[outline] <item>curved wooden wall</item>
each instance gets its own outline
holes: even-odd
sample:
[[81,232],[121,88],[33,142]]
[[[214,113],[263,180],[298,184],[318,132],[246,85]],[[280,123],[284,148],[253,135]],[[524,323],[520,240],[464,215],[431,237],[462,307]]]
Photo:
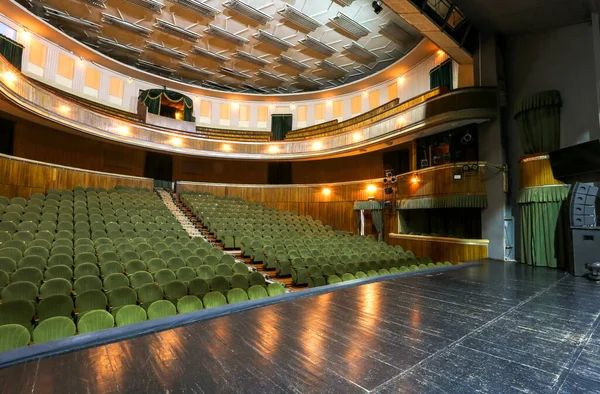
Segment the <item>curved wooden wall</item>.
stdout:
[[410,250],[417,256],[430,256],[435,262],[442,261],[440,262],[449,261],[454,264],[462,262],[473,261],[480,261],[488,257],[488,240],[471,240],[450,238],[408,235],[398,234],[389,234],[387,241],[389,244],[402,246],[406,250]]
[[123,186],[149,188],[153,188],[153,179],[98,172],[50,164],[0,154],[0,195],[10,198],[17,197],[27,198],[35,192],[46,193],[48,189],[72,189],[77,186],[111,189],[117,186]]
[[535,187],[539,186],[563,184],[564,183],[555,179],[550,164],[549,155],[544,153],[545,154],[540,154],[528,156],[521,158],[518,163],[519,169],[519,188],[521,189],[529,187]]

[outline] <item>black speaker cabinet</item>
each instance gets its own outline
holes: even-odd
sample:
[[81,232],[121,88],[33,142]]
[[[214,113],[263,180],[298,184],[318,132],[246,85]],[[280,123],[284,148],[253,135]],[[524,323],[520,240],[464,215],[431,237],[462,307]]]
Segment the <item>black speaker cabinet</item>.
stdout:
[[571,227],[597,227],[596,210],[597,198],[599,189],[592,184],[582,183],[577,183],[572,187],[570,202],[570,209]]
[[573,227],[572,230],[573,254],[572,265],[570,268],[570,273],[576,276],[583,276],[590,272],[585,268],[586,264],[600,261],[600,229],[588,228],[577,228]]

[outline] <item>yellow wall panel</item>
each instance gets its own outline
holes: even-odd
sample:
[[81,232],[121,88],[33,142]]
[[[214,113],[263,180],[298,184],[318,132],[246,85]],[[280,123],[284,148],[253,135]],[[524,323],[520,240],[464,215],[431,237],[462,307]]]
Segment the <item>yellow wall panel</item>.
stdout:
[[200,116],[209,118],[211,117],[212,109],[212,104],[210,101],[206,101],[202,100],[200,104]]
[[118,78],[112,77],[110,77],[109,86],[109,95],[115,97],[119,98],[123,98],[124,88],[124,81]]
[[45,68],[46,61],[47,49],[45,45],[35,40],[30,41],[29,63],[30,63],[42,68]]
[[359,94],[359,96],[356,96],[351,99],[351,112],[353,115],[358,114],[362,112],[362,98]]
[[85,72],[85,77],[84,84],[85,86],[95,90],[99,90],[100,80],[100,72],[98,69],[91,67],[86,67]]
[[260,122],[267,122],[268,120],[268,107],[266,106],[259,106],[258,109],[258,117],[257,121]]
[[299,122],[306,122],[307,120],[307,106],[298,106],[297,109],[297,117]]
[[343,101],[337,101],[333,103],[333,116],[334,118],[338,118],[343,117]]
[[58,61],[58,65],[57,74],[62,77],[71,80],[73,79],[74,71],[74,64],[75,64],[74,60],[62,54],[59,54]]
[[323,104],[316,104],[315,107],[315,121],[320,121],[325,120],[325,105]]
[[246,105],[240,105],[239,108],[239,121],[243,121],[246,122],[250,120],[250,106]]
[[229,120],[230,118],[231,112],[231,108],[229,103],[221,103],[220,106],[220,119],[223,120]]
[[398,98],[398,87],[397,82],[395,82],[388,86],[388,101],[394,100],[394,99]]
[[370,109],[374,109],[380,106],[380,91],[378,90],[374,90],[376,91],[371,91],[369,94],[369,105]]

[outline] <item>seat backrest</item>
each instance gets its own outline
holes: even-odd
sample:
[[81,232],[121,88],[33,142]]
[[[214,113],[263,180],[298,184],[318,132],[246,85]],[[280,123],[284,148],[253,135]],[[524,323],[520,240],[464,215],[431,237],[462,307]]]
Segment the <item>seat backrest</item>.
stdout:
[[113,316],[108,312],[104,310],[94,310],[87,313],[78,320],[77,326],[79,334],[83,334],[97,331],[114,327],[115,324]]
[[227,304],[227,300],[224,295],[220,292],[216,291],[214,291],[205,295],[203,299],[203,303],[205,308],[207,309],[222,306]]
[[147,320],[147,314],[145,310],[141,307],[136,305],[125,305],[117,311],[115,319],[117,326],[121,326],[136,323],[142,322]]
[[177,311],[175,306],[172,302],[165,300],[157,300],[150,305],[148,309],[148,316],[149,320],[167,317],[176,315]]

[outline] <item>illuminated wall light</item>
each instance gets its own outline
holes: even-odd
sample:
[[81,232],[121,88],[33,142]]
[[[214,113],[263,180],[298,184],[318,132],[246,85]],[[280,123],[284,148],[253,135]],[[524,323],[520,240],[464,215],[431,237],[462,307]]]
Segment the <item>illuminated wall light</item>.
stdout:
[[59,108],[60,111],[63,112],[67,113],[71,111],[71,108],[69,106],[65,105],[61,105]]
[[403,84],[405,80],[405,76],[403,75],[401,75],[398,79],[398,83]]
[[17,80],[17,76],[12,72],[10,71],[8,71],[3,74],[3,79],[8,83],[13,83]]
[[21,34],[21,38],[26,41],[30,41],[28,40],[32,37],[31,36],[30,32],[26,29],[25,28]]
[[377,189],[375,185],[370,184],[370,185],[367,186],[366,191],[370,193],[374,193]]
[[437,51],[437,55],[440,56],[444,55],[445,53],[444,51],[440,49],[440,50]]
[[402,126],[405,125],[406,121],[404,117],[401,117],[397,119],[397,124],[398,126]]
[[198,96],[194,96],[194,100],[195,102],[199,102],[200,100],[200,98]]
[[129,85],[130,84],[133,82],[133,81],[131,77],[130,76],[127,80]]
[[296,108],[296,104],[295,103],[291,103],[290,105],[290,109],[293,110],[297,109]]
[[268,149],[269,153],[273,153],[271,154],[278,153],[279,151],[279,150],[278,146],[274,145],[270,145]]
[[368,94],[367,90],[363,90],[362,94],[363,96],[367,96]]
[[85,64],[84,63],[84,58],[81,56],[79,56],[78,64],[79,63],[81,65]]
[[236,101],[235,100],[232,104],[232,106],[234,109],[238,109],[239,107],[239,103]]
[[176,113],[175,111],[175,119],[180,120],[184,119],[183,118],[183,113],[181,111],[177,111]]
[[182,139],[178,137],[175,137],[171,139],[171,144],[175,146],[181,146],[182,144]]
[[334,103],[332,103],[332,99],[327,99],[326,104],[328,105],[326,106],[330,106]]
[[416,175],[412,177],[411,177],[410,181],[412,184],[416,184],[419,183],[420,180],[419,179]]
[[357,132],[353,134],[353,141],[356,142],[360,141],[362,139],[362,135],[359,133]]
[[312,147],[313,147],[314,150],[318,150],[322,149],[323,146],[321,142],[319,141],[315,141],[317,142],[314,142]]
[[275,106],[274,103],[271,102],[269,105],[269,109],[273,110]]
[[327,188],[326,188],[322,189],[322,191],[323,195],[328,196],[331,194],[331,189]]
[[128,127],[124,125],[121,125],[116,128],[116,132],[122,135],[128,135],[129,133],[129,127]]
[[228,152],[232,151],[232,149],[231,145],[227,144],[223,144],[221,148],[224,152]]

